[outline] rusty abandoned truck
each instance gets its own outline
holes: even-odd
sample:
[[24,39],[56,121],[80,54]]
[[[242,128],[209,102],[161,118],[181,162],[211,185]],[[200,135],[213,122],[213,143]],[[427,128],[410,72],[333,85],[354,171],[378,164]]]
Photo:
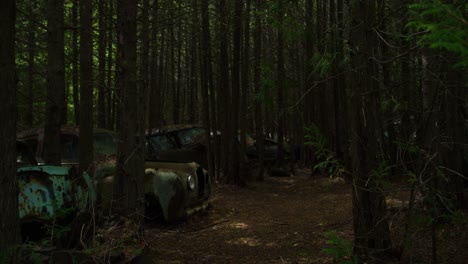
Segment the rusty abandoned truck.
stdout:
[[[50,166],[38,165],[33,155],[25,143],[21,141],[16,141],[17,157],[17,165],[19,196],[19,213],[22,229],[33,229],[53,218],[57,217],[57,212],[61,210],[67,210],[72,214],[76,213],[85,208],[96,199],[94,187],[90,178],[87,174],[78,175],[74,168],[59,166]],[[25,233],[22,237],[26,237]]]
[[[144,185],[145,191],[147,215],[151,217],[160,215],[165,221],[170,222],[185,218],[208,207],[211,193],[211,184],[208,172],[195,162],[181,161],[176,157],[166,160],[159,158],[158,150],[147,146],[154,146],[147,142]],[[112,206],[112,196],[116,162],[115,155],[117,147],[118,137],[115,132],[103,129],[95,129],[93,134],[95,153],[104,162],[96,161],[93,179],[97,195],[97,203],[99,207],[107,209]],[[61,131],[62,137],[62,165],[73,166],[78,166],[79,127],[63,127]],[[43,162],[43,146],[44,130],[40,128],[23,132],[18,135],[34,152],[39,162]]]

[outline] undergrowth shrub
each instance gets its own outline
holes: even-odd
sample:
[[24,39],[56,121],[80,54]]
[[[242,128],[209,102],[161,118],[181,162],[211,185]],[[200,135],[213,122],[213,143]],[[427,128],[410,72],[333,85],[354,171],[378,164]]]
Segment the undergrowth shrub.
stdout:
[[326,242],[328,246],[321,251],[333,257],[335,263],[340,264],[357,264],[358,260],[353,254],[353,248],[351,242],[341,238],[337,236],[336,232],[332,231],[325,232],[325,236],[328,240]]

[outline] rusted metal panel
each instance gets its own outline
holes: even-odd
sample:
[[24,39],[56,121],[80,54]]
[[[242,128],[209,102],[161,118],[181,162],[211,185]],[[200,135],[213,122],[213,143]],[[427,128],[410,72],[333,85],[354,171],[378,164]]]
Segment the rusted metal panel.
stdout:
[[85,174],[80,177],[75,176],[74,170],[66,167],[50,166],[31,166],[18,168],[19,200],[19,211],[21,220],[34,219],[42,219],[54,216],[59,209],[74,208],[78,210],[86,208],[91,203],[95,201],[96,194],[89,175]]

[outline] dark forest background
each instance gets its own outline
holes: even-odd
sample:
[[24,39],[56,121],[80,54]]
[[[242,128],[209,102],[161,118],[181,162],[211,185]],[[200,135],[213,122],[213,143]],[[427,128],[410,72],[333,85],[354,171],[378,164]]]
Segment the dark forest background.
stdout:
[[[331,177],[343,177],[353,185],[355,252],[360,256],[385,252],[391,248],[385,201],[387,183],[393,181],[409,181],[411,193],[420,192],[428,205],[433,228],[465,207],[464,187],[468,170],[467,78],[468,58],[468,3],[458,0],[391,0],[369,1],[345,0],[217,0],[119,0],[27,0],[3,0],[1,6],[2,57],[1,112],[4,116],[2,127],[2,150],[13,146],[9,142],[17,131],[44,126],[51,131],[63,125],[80,125],[83,132],[80,158],[82,164],[90,164],[92,160],[91,130],[97,127],[118,131],[126,140],[118,150],[128,156],[141,142],[132,135],[142,135],[145,129],[171,124],[192,123],[202,124],[209,131],[221,131],[221,137],[208,142],[211,175],[217,180],[242,186],[247,183],[241,167],[245,166],[246,133],[262,139],[266,133],[277,139],[280,153],[286,144],[295,148],[299,166],[307,167]],[[6,162],[8,151],[0,154]],[[16,173],[9,167],[10,175]],[[16,9],[16,21],[12,17]]]

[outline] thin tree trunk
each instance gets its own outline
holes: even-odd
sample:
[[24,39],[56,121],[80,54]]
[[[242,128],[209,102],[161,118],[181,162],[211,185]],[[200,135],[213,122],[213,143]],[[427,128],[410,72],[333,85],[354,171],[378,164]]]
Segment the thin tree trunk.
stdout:
[[140,113],[142,113],[142,117],[144,121],[142,125],[146,128],[147,119],[146,102],[147,102],[146,97],[148,93],[149,89],[149,54],[150,56],[149,47],[150,42],[149,35],[150,37],[149,26],[149,13],[150,5],[149,0],[143,0],[141,24],[141,30],[140,34],[141,44],[140,63],[141,63],[140,69],[139,86],[139,97],[140,97],[138,105]]
[[142,200],[144,196],[142,185],[144,174],[144,148],[142,135],[143,127],[141,121],[142,117],[138,107],[137,70],[136,66],[137,58],[137,0],[122,0],[118,8],[121,15],[120,31],[121,35],[121,63],[120,67],[123,85],[122,86],[122,106],[121,119],[119,125],[120,139],[117,154],[117,170],[114,185],[114,197],[117,203],[124,212],[131,213],[138,224],[142,218]]
[[29,128],[32,128],[34,123],[34,87],[35,67],[36,45],[36,28],[35,24],[33,20],[33,12],[36,7],[36,1],[33,0],[31,4],[31,9],[30,16],[28,22],[28,71],[27,90],[27,94],[28,96],[27,100],[26,123]]
[[64,5],[63,0],[48,0],[48,6],[47,11],[48,21],[47,26],[48,30],[47,39],[47,52],[48,56],[47,60],[48,78],[47,92],[46,113],[46,122],[44,136],[44,160],[46,164],[57,165],[61,165],[61,134],[60,130],[62,125],[66,123],[66,111],[65,82],[64,73],[65,69],[64,62]]
[[170,67],[170,92],[172,100],[172,122],[175,124],[179,123],[178,94],[176,81],[175,54],[175,48],[177,44],[176,42],[174,30],[176,24],[175,19],[174,9],[175,9],[173,1],[169,1],[168,3],[169,15],[169,20],[174,22],[169,25],[169,33],[170,41],[171,45],[169,46],[170,56],[169,54],[170,63],[169,61]]
[[80,171],[85,171],[92,175],[93,149],[93,69],[93,47],[92,43],[93,35],[92,24],[93,26],[92,9],[92,0],[80,0],[80,61],[81,65],[80,70],[80,130],[79,152]]
[[[162,59],[163,55],[162,53],[158,53],[158,24],[157,24],[159,17],[158,11],[159,5],[159,0],[153,0],[152,18],[151,25],[151,41],[153,44],[151,50],[151,65],[150,63],[151,76],[149,96],[152,103],[150,104],[148,109],[149,121],[149,127],[153,128],[157,127],[161,125],[162,119],[160,108],[161,96],[160,88],[161,83],[159,70],[162,68],[162,64],[158,60],[158,54]],[[160,51],[162,51],[164,44],[161,36],[161,44]]]
[[257,99],[255,101],[255,116],[256,138],[256,150],[259,155],[259,164],[260,162],[259,173],[257,177],[259,181],[264,181],[264,146],[263,123],[262,102],[258,98],[261,88],[261,71],[262,59],[261,55],[262,49],[262,30],[261,17],[260,13],[263,9],[262,0],[255,0],[255,17],[254,24],[255,22],[254,37],[254,75],[253,77],[255,93],[257,95]]
[[98,76],[98,98],[97,107],[98,123],[98,127],[104,128],[106,124],[106,75],[105,73],[106,69],[106,47],[107,45],[106,40],[107,36],[105,18],[105,0],[98,0],[98,25],[99,29],[98,38]]
[[210,86],[212,86],[211,77],[212,70],[211,63],[211,52],[209,20],[208,0],[202,0],[200,10],[201,8],[201,36],[200,40],[201,60],[201,93],[203,109],[203,124],[206,130],[205,136],[207,144],[207,149],[208,171],[216,172],[215,171],[213,155],[213,147],[211,138],[212,120],[210,116],[210,100],[209,96]]
[[192,29],[190,49],[191,50],[190,54],[190,86],[189,93],[190,95],[188,99],[189,119],[189,123],[195,123],[197,120],[197,105],[198,83],[197,67],[198,57],[198,40],[196,32],[199,30],[198,7],[198,0],[192,0],[192,7],[193,11],[192,16]]
[[177,81],[175,84],[175,91],[176,95],[174,99],[174,114],[176,118],[176,122],[174,123],[180,123],[181,118],[181,114],[183,114],[183,109],[181,106],[181,99],[182,77],[181,67],[182,63],[182,43],[183,45],[182,36],[182,23],[181,18],[183,17],[179,14],[178,13],[177,26],[177,42],[176,40],[177,46],[177,75],[174,71],[173,75],[177,77]]
[[[246,139],[247,127],[248,119],[246,119],[247,115],[248,99],[248,95],[250,87],[249,83],[250,47],[250,9],[251,5],[250,0],[246,0],[246,11],[244,15],[245,23],[244,22],[243,51],[241,79],[241,91],[240,112],[240,116],[243,117],[243,120],[240,124],[240,155],[243,165],[246,152]],[[245,171],[244,169],[240,171]]]
[[239,165],[240,161],[240,153],[238,139],[239,117],[240,96],[241,84],[240,76],[241,58],[242,28],[242,13],[244,1],[240,0],[235,2],[235,7],[233,21],[233,57],[232,76],[232,80],[231,119],[232,126],[231,129],[231,149],[230,153],[232,153],[231,160],[231,167],[229,171],[229,182],[238,185],[245,185],[245,183],[241,177]]
[[[108,19],[107,23],[108,27],[107,32],[107,74],[107,86],[106,97],[107,95],[106,102],[107,100],[106,109],[106,113],[107,119],[106,128],[113,130],[115,126],[114,121],[113,108],[114,104],[112,99],[116,89],[113,89],[112,79],[113,73],[113,64],[114,60],[113,47],[114,40],[115,38],[112,30],[114,22],[112,15],[108,15]],[[114,7],[114,0],[108,2],[108,14],[113,14],[114,10],[113,5]]]
[[283,0],[278,0],[278,12],[277,16],[278,24],[277,51],[278,60],[277,63],[277,109],[278,125],[277,129],[278,139],[278,151],[277,166],[281,167],[284,166],[284,101],[284,92],[285,88],[284,86],[285,80],[284,57],[283,48],[284,50],[284,34],[283,30],[284,10],[283,11],[284,5]]
[[75,124],[79,125],[80,118],[79,85],[79,62],[78,39],[78,18],[79,0],[73,0],[72,13],[72,29],[73,27],[72,36],[72,85],[73,93],[72,91],[73,96],[74,114]]
[[221,153],[222,153],[220,165],[223,167],[222,170],[225,178],[228,174],[229,168],[229,159],[232,153],[230,153],[231,149],[230,145],[232,141],[231,139],[230,122],[231,107],[230,103],[231,93],[229,77],[229,64],[228,45],[229,41],[228,20],[228,6],[226,0],[220,0],[218,6],[220,20],[219,18],[219,71],[218,94],[222,101],[218,110],[219,115],[218,119],[220,122],[219,126],[222,130],[220,143]]

